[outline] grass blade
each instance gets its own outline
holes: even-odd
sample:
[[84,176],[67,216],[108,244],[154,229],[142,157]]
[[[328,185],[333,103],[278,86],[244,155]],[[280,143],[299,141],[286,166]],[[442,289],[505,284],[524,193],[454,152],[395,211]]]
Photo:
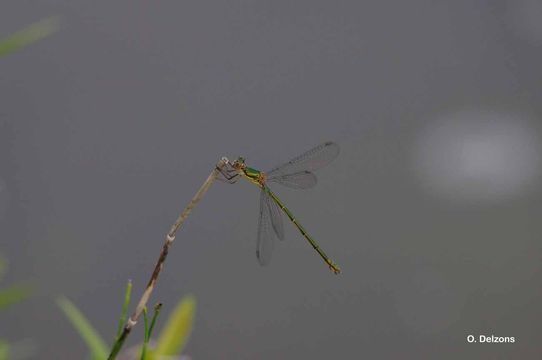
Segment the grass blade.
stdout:
[[93,359],[98,360],[106,359],[108,354],[108,349],[107,345],[85,317],[70,300],[64,297],[59,297],[57,300],[57,304],[78,332],[91,352]]
[[144,325],[144,341],[142,346],[140,360],[145,360],[147,352],[148,344],[150,337],[149,333],[148,314],[147,308],[145,307],[143,311]]
[[[147,360],[148,347],[156,321],[162,307],[162,303],[158,303],[155,307],[152,319],[149,326],[148,320],[147,311],[146,307],[143,313],[144,317],[144,321],[145,335],[140,360]],[[151,356],[150,359],[154,359]]]
[[156,355],[163,356],[167,356],[176,355],[181,353],[190,335],[193,325],[196,306],[196,301],[194,296],[190,295],[185,297],[179,302],[172,315],[169,317],[167,322],[158,339],[158,343],[155,351]]
[[148,340],[150,340],[158,316],[160,312],[162,307],[162,303],[157,303],[159,304],[155,305],[154,312],[149,329],[148,336]]
[[57,17],[50,17],[37,22],[11,35],[0,40],[0,57],[1,57],[16,51],[28,45],[44,38],[56,32],[59,26],[59,21]]
[[119,320],[117,332],[116,336],[117,338],[121,335],[122,329],[126,321],[128,310],[130,298],[131,297],[132,283],[130,279],[127,284],[125,294],[124,301],[121,313],[121,316]]

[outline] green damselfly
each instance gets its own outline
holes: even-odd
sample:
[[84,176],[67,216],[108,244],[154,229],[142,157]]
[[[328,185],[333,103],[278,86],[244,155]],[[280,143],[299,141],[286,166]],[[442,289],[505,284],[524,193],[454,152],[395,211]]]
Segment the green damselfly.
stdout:
[[324,252],[273,191],[269,188],[268,183],[275,183],[296,189],[306,189],[316,186],[317,180],[314,171],[328,164],[338,156],[340,150],[338,145],[332,142],[326,142],[306,152],[286,163],[276,167],[268,172],[264,172],[247,166],[244,158],[240,157],[232,163],[228,162],[227,166],[221,171],[224,176],[224,180],[230,183],[235,183],[241,176],[260,188],[260,205],[256,256],[260,264],[265,265],[269,263],[273,249],[274,237],[271,230],[271,226],[275,234],[280,240],[284,239],[284,230],[281,213],[284,212],[289,219],[321,257],[335,274],[340,274],[340,269]]

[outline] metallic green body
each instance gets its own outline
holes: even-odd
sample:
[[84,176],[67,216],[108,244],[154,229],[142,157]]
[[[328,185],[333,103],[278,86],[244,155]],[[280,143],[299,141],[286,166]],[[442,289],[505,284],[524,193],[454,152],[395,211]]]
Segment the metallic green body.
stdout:
[[340,273],[340,269],[324,252],[315,241],[307,232],[302,225],[298,222],[290,211],[265,183],[265,173],[249,167],[245,167],[242,172],[242,173],[248,180],[256,185],[266,192],[286,215],[292,223],[293,223],[303,236],[317,252],[335,274]]
[[261,171],[249,167],[245,167],[244,172],[245,176],[249,178],[250,180],[254,182],[255,181],[257,182],[260,177],[262,173]]
[[327,264],[334,273],[340,273],[340,268],[332,261],[312,238],[307,232],[301,224],[295,219],[293,215],[285,205],[281,201],[271,190],[268,186],[263,186],[262,189],[271,196],[271,197],[277,204],[280,208],[288,217],[292,223],[293,223],[303,236],[318,253]]

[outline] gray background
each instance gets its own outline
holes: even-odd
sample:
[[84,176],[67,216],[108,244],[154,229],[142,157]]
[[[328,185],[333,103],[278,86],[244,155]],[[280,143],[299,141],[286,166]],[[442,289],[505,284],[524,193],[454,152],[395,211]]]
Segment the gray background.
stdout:
[[[52,37],[0,60],[0,252],[11,261],[10,272],[1,285],[23,282],[35,286],[35,297],[0,314],[0,336],[14,341],[28,338],[37,346],[39,359],[80,359],[87,349],[52,301],[60,293],[78,305],[107,340],[113,337],[125,282],[133,278],[135,295],[140,296],[170,225],[220,157],[244,155],[253,166],[266,170],[327,139],[341,145],[341,157],[319,173],[319,186],[309,191],[274,189],[344,272],[334,277],[291,225],[286,225],[287,241],[276,245],[272,265],[261,269],[254,256],[258,205],[258,189],[247,183],[215,185],[181,230],[152,300],[165,302],[165,315],[184,294],[194,293],[198,300],[197,323],[186,352],[196,359],[340,359],[499,358],[532,359],[541,357],[542,303],[540,158],[542,4],[538,0],[482,1],[162,1],[39,1],[4,0],[0,8],[0,34],[8,34],[46,16],[61,15],[62,29]],[[515,336],[515,344],[467,344],[467,334]],[[130,338],[130,345],[142,339],[140,328]]]

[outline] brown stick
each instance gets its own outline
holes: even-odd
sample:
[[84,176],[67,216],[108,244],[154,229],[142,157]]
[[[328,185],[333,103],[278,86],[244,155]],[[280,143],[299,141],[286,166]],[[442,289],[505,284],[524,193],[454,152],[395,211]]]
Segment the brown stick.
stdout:
[[169,249],[175,239],[175,235],[193,209],[203,197],[222,169],[228,162],[227,158],[222,158],[218,163],[206,180],[174,223],[167,234],[165,242],[162,247],[160,254],[152,274],[145,290],[143,293],[135,310],[126,323],[121,334],[117,339],[107,360],[113,360],[122,348],[124,342],[141,315],[154,289],[160,273],[163,267],[169,251]]

